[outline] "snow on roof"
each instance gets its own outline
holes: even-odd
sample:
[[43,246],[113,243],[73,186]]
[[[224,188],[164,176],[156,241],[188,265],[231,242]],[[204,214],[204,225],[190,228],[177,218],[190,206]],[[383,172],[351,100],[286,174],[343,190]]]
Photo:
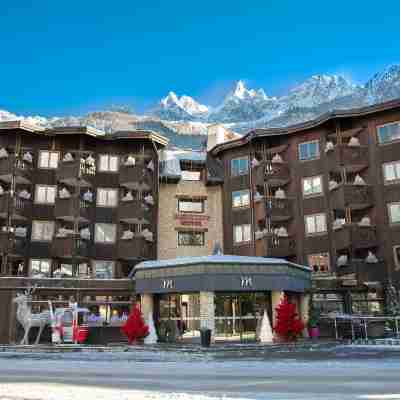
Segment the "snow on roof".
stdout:
[[172,259],[149,261],[145,261],[138,264],[134,267],[134,270],[149,268],[156,268],[173,267],[198,264],[222,264],[263,265],[288,265],[311,272],[311,268],[290,262],[284,259],[276,258],[254,257],[230,255],[211,255],[209,256],[185,257],[180,257]]

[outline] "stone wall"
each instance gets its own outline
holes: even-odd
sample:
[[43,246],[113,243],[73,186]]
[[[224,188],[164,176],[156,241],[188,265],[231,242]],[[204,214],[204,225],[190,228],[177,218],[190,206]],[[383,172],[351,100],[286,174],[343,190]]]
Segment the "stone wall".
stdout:
[[[159,214],[158,241],[158,259],[168,259],[186,256],[203,256],[212,254],[215,243],[218,241],[223,249],[222,210],[222,192],[220,186],[206,186],[203,182],[195,181],[182,181],[177,184],[168,183],[170,184],[161,183],[159,194],[160,199]],[[202,225],[200,228],[193,220],[193,224],[187,223],[182,227],[178,217],[178,197],[190,197],[191,196],[205,199],[205,210],[204,214],[193,214],[195,218],[202,217]],[[191,230],[205,230],[205,246],[178,246],[177,236],[179,227],[186,231]],[[190,221],[190,215],[185,213],[185,219]]]

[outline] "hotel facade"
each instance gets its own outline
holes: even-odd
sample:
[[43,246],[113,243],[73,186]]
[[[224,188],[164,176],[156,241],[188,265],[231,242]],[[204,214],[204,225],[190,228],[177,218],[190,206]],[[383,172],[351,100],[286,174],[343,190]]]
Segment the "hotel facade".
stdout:
[[168,151],[168,141],[157,133],[147,131],[119,132],[109,135],[84,127],[44,130],[21,121],[0,123],[0,251],[1,255],[0,300],[0,343],[14,342],[19,335],[12,298],[26,287],[37,285],[32,302],[33,311],[46,308],[48,299],[61,306],[72,300],[91,309],[99,317],[95,341],[108,342],[118,340],[120,319],[140,294],[145,313],[152,312],[157,322],[170,318],[183,320],[187,329],[199,329],[202,320],[215,319],[205,324],[222,335],[255,331],[260,313],[266,309],[272,319],[280,293],[285,292],[297,302],[301,315],[306,318],[305,293],[312,293],[315,304],[324,312],[383,314],[385,310],[385,288],[390,281],[399,288],[400,280],[400,100],[361,109],[333,112],[312,121],[283,129],[257,129],[235,139],[218,126],[211,128],[206,152]]

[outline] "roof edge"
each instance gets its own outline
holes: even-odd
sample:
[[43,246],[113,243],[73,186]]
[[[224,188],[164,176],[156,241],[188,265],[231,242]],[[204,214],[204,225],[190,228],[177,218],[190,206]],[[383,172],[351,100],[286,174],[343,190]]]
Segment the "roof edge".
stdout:
[[338,110],[334,110],[323,114],[312,120],[280,128],[259,128],[253,129],[240,138],[218,144],[210,150],[211,154],[216,155],[220,152],[231,148],[240,146],[248,143],[252,138],[257,137],[280,135],[286,135],[298,132],[307,129],[314,128],[330,120],[344,118],[362,116],[384,111],[388,111],[400,107],[400,98],[385,102],[358,108]]

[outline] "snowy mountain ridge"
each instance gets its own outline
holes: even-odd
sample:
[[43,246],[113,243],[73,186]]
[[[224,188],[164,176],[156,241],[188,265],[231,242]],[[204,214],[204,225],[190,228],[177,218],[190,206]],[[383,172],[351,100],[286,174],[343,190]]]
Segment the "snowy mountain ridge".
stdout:
[[0,121],[21,119],[47,127],[90,125],[108,132],[131,129],[151,129],[169,138],[173,146],[198,148],[202,146],[209,124],[220,123],[234,131],[242,133],[256,127],[283,127],[316,118],[322,114],[334,110],[346,109],[366,106],[400,97],[400,65],[392,65],[376,74],[363,85],[357,85],[340,75],[321,74],[312,76],[293,88],[285,95],[278,97],[268,96],[263,89],[248,88],[243,80],[239,80],[234,87],[216,107],[204,105],[187,95],[178,96],[175,92],[170,91],[165,98],[161,99],[157,106],[144,115],[137,115],[124,108],[94,112],[83,116],[52,117],[48,118],[40,116],[18,116],[6,110],[0,110]]

